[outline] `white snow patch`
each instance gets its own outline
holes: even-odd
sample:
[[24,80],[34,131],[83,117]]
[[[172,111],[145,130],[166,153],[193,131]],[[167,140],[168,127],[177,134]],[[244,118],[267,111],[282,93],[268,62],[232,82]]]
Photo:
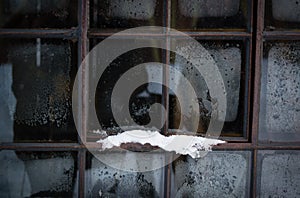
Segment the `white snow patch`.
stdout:
[[102,144],[102,150],[110,149],[114,147],[119,147],[123,143],[137,143],[144,144],[148,143],[153,146],[157,146],[164,150],[169,152],[174,151],[178,154],[189,155],[193,158],[197,158],[200,151],[210,151],[212,146],[217,144],[226,143],[225,141],[220,140],[194,136],[182,135],[173,135],[168,137],[161,135],[158,131],[142,130],[133,130],[129,131],[126,131],[117,135],[109,136],[106,138],[96,142]]

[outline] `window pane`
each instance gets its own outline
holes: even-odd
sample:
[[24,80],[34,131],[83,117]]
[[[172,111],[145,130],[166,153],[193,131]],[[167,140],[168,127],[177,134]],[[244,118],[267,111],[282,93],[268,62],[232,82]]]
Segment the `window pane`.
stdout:
[[[161,66],[154,63],[155,62],[162,62],[162,50],[154,48],[142,48],[134,50],[122,54],[110,63],[103,73],[98,83],[96,91],[95,101],[96,113],[99,121],[103,129],[107,130],[108,135],[123,131],[120,127],[127,129],[129,129],[133,126],[130,120],[131,119],[138,125],[148,128],[155,127],[160,131],[161,127],[155,124],[151,124],[150,114],[156,113],[156,118],[160,121],[160,109],[152,105],[156,103],[161,103],[162,97],[162,85],[150,82],[154,79],[162,79],[163,75]],[[124,96],[117,98],[113,98],[112,95],[114,89],[116,90],[117,83],[123,82],[123,85],[135,84],[139,79],[144,79],[144,81],[149,83],[141,84],[135,89],[128,91],[130,96],[128,102]],[[92,131],[88,131],[88,135],[89,141],[99,140],[101,137]],[[139,70],[134,70],[135,66],[146,62],[146,66]],[[130,119],[129,120],[125,110],[129,109]],[[121,40],[116,40],[116,44],[120,44]],[[95,45],[98,41],[92,40]],[[95,58],[95,64],[97,65],[97,59]],[[100,65],[97,67],[104,67],[104,65]],[[94,108],[91,103],[90,108]],[[118,115],[120,119],[116,118],[116,115]],[[114,109],[116,113],[112,113]],[[95,70],[91,73],[96,73]],[[125,76],[129,74],[127,78]],[[97,130],[95,127],[93,130]]]
[[[91,155],[88,155],[86,175],[86,197],[146,197],[163,197],[164,181],[164,169],[158,169],[154,171],[142,172],[129,172],[116,169],[106,165]],[[123,153],[120,157],[127,155]]]
[[197,160],[187,157],[182,157],[173,163],[174,171],[174,182],[172,186],[172,192],[171,197],[248,197],[250,188],[250,173],[251,153],[248,151],[214,151],[209,153],[204,157]]
[[300,151],[286,151],[258,151],[258,166],[257,191],[258,189],[257,195],[260,197],[299,197],[300,195]]
[[265,23],[265,27],[267,30],[286,29],[299,29],[300,27],[300,1],[298,0],[284,0],[286,1],[278,0],[266,0],[266,5],[265,3],[266,10]]
[[1,117],[0,124],[2,131],[0,141],[4,142],[37,141],[76,141],[77,135],[72,117],[71,104],[71,98],[72,82],[74,78],[76,70],[76,47],[72,42],[57,40],[38,39],[27,39],[1,40],[0,59],[0,100]]
[[269,42],[264,44],[264,52],[262,72],[261,87],[260,127],[259,137],[261,141],[291,142],[296,141],[300,141],[300,102],[299,104],[300,93],[299,89],[300,85],[300,76],[299,72],[300,64],[300,42]]
[[91,2],[91,27],[96,28],[128,28],[142,26],[146,26],[150,25],[155,26],[155,25],[162,26],[163,21],[162,12],[162,8],[163,2],[160,0],[134,0],[130,1],[126,0],[95,0]]
[[216,29],[220,28],[233,29],[246,29],[247,25],[247,13],[250,5],[247,1],[243,0],[172,0],[172,19],[171,23],[173,28],[178,29],[192,30],[207,29]]
[[68,197],[75,196],[77,191],[77,185],[75,185],[77,170],[77,158],[76,153],[64,152],[16,152],[9,150],[2,150],[0,153],[0,196],[3,197]]
[[77,26],[77,0],[14,0],[16,1],[8,0],[2,0],[0,3],[0,27],[3,28],[64,28],[73,27]]
[[[225,89],[227,93],[227,109],[222,135],[227,136],[243,136],[243,130],[243,120],[245,111],[244,106],[245,72],[246,68],[244,59],[245,44],[241,41],[199,41],[202,46],[208,51],[204,52],[199,51],[199,57],[201,57],[201,61],[209,67],[210,62],[204,62],[207,60],[213,59],[217,66],[225,84]],[[200,133],[206,133],[211,118],[212,108],[212,102],[207,85],[202,75],[194,68],[193,64],[182,57],[178,55],[172,54],[171,57],[171,64],[177,69],[188,79],[196,93],[198,98],[200,117],[198,131]],[[171,92],[170,97],[170,118],[169,127],[172,129],[178,129],[180,117],[180,104],[178,104],[177,98]],[[170,83],[177,83],[184,79],[170,75]],[[188,44],[178,41],[179,50],[185,50]],[[187,119],[191,120],[190,124],[198,121],[194,120],[195,116],[192,113]],[[179,86],[178,88],[184,93],[188,93],[186,88]],[[185,94],[187,98],[191,94]],[[189,127],[184,126],[188,131]]]

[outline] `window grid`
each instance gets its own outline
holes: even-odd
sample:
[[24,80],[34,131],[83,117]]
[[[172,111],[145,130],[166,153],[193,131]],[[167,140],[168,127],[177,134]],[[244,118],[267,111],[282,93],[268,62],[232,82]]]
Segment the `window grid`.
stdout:
[[[250,197],[257,197],[256,187],[257,185],[257,156],[258,150],[300,150],[300,144],[289,145],[289,143],[267,144],[259,144],[258,139],[259,109],[260,109],[260,81],[262,62],[263,41],[280,39],[285,40],[296,40],[300,39],[300,32],[294,31],[264,31],[265,0],[248,0],[249,9],[250,9],[248,20],[248,30],[245,32],[200,32],[184,32],[191,36],[202,39],[217,39],[226,40],[233,39],[248,40],[248,44],[246,52],[247,54],[246,60],[249,66],[248,70],[249,72],[247,82],[248,83],[247,102],[248,111],[245,119],[247,119],[246,139],[240,140],[233,140],[226,144],[222,144],[214,147],[213,150],[248,150],[252,151],[250,189]],[[78,27],[69,29],[0,29],[0,38],[49,38],[78,39],[78,67],[89,50],[88,39],[93,38],[106,38],[115,32],[104,31],[100,31],[96,29],[89,29],[89,0],[80,0],[78,3]],[[78,151],[79,183],[79,197],[84,197],[85,193],[85,177],[86,155],[87,150],[86,147],[97,148],[97,143],[86,143],[78,137],[78,143],[0,143],[0,150],[33,151]],[[171,22],[171,0],[165,0],[163,3],[163,25],[169,27]],[[171,164],[166,167],[165,174],[165,196],[170,198],[171,172]],[[168,111],[169,101],[168,90],[163,89],[163,104]],[[81,120],[86,120],[85,107],[83,107]],[[165,63],[169,64],[169,53],[165,53]],[[135,146],[135,144],[123,145],[124,148]],[[168,71],[164,70],[164,75],[166,80]],[[166,127],[163,133],[168,134],[168,128]],[[123,35],[126,36],[137,36],[135,35]],[[85,99],[81,99],[83,104]],[[168,117],[167,112],[165,117]],[[81,129],[84,129],[84,124]]]

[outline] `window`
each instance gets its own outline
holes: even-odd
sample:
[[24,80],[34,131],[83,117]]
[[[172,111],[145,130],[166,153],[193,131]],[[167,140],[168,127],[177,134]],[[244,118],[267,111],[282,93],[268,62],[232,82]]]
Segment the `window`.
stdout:
[[[0,176],[0,196],[23,197],[37,196],[42,197],[105,197],[109,196],[156,197],[182,197],[196,195],[212,197],[218,196],[233,197],[267,197],[275,195],[289,197],[300,195],[299,187],[300,151],[299,99],[300,35],[299,31],[300,17],[300,2],[293,0],[282,1],[276,0],[92,0],[57,0],[11,1],[5,0],[0,2]],[[101,162],[90,153],[89,149],[97,149],[96,141],[104,136],[100,133],[85,130],[79,137],[76,129],[72,109],[72,94],[75,78],[81,63],[91,49],[108,37],[119,31],[139,26],[164,26],[184,32],[199,42],[208,53],[200,55],[213,59],[222,76],[227,94],[227,109],[224,126],[220,138],[229,142],[213,147],[213,152],[198,160],[184,155],[163,168],[140,173],[118,170]],[[181,72],[196,89],[200,114],[199,122],[192,113],[187,119],[199,123],[197,132],[200,136],[205,135],[211,115],[213,101],[203,77],[193,69],[192,64],[182,56],[167,50],[149,47],[131,50],[113,60],[106,69],[97,86],[95,97],[95,105],[98,120],[110,136],[122,131],[112,113],[110,101],[114,85],[124,73],[140,63],[147,63],[145,78],[163,79],[170,84],[179,84],[181,79],[166,68],[159,69],[155,68],[155,62],[167,64]],[[150,113],[155,112],[160,120],[167,119],[163,126],[146,126],[157,128],[165,135],[188,133],[189,125],[183,130],[178,127],[181,112],[179,100],[173,90],[156,83],[146,83],[134,90],[130,98],[128,107],[131,116],[137,124],[146,125],[150,122]],[[132,39],[144,39],[166,35],[153,35],[146,32],[141,35],[125,34],[117,38],[117,42]],[[130,143],[120,146],[132,151],[143,152],[156,149],[150,146]],[[86,127],[89,107],[83,106],[79,117],[82,129]],[[118,157],[125,163],[134,164],[134,159],[121,152]],[[188,45],[179,36],[176,41],[182,51]],[[149,108],[156,103],[163,104],[165,112],[155,106]],[[82,75],[82,82],[88,81],[91,77]],[[90,91],[87,87],[82,86],[83,90]]]

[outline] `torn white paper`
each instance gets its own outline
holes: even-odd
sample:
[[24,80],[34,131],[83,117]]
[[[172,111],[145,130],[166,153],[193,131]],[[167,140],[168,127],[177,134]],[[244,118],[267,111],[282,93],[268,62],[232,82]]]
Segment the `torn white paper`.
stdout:
[[189,155],[193,158],[199,157],[199,152],[204,151],[210,151],[212,146],[217,144],[226,143],[225,141],[220,140],[194,136],[182,135],[173,135],[168,137],[161,135],[158,131],[142,130],[133,130],[129,131],[126,131],[122,133],[117,135],[109,136],[102,140],[96,141],[102,144],[102,150],[111,149],[109,148],[118,147],[123,143],[132,143],[149,144],[153,146],[157,146],[164,150],[169,152],[174,151],[178,154]]
[[100,129],[96,130],[91,131],[96,134],[98,134],[102,136],[107,136],[107,135],[106,131],[102,130],[98,130]]

